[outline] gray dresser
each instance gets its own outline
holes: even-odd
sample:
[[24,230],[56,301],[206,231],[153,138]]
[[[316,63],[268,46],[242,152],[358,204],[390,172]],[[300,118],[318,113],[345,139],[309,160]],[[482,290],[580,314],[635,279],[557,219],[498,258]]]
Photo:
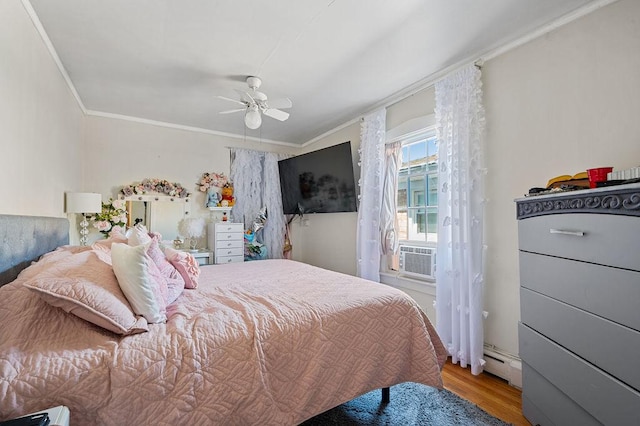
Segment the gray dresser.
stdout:
[[524,415],[533,425],[640,425],[640,183],[516,199],[518,220],[521,320],[519,327],[519,350],[523,365],[523,387],[522,402]]

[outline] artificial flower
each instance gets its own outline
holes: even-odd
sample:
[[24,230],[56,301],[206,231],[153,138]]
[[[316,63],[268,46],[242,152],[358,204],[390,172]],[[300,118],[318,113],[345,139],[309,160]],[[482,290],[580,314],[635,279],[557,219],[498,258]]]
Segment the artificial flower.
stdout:
[[117,200],[109,199],[109,202],[102,202],[102,211],[92,216],[93,226],[105,236],[105,238],[109,236],[110,231],[117,228],[124,229],[126,225],[127,219],[126,205],[124,200]]

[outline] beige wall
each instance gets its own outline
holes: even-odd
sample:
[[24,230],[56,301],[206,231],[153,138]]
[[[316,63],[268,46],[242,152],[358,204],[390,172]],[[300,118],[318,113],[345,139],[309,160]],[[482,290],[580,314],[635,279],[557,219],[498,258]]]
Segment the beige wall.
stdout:
[[[291,239],[293,247],[293,259],[318,266],[352,275],[356,274],[355,247],[357,213],[318,213],[305,215],[302,221],[298,218],[293,220]],[[309,152],[324,148],[348,141],[351,141],[352,156],[354,164],[354,173],[356,177],[356,186],[359,173],[358,161],[359,135],[359,123],[354,123],[304,148],[301,153]]]
[[64,217],[64,192],[84,190],[81,162],[83,146],[83,114],[25,10],[19,0],[1,0],[0,6],[0,172],[4,184],[0,186],[0,213]]
[[[86,156],[83,161],[88,164],[85,182],[88,188],[103,195],[103,199],[116,198],[122,186],[141,181],[145,178],[157,178],[179,183],[192,193],[191,217],[209,217],[209,212],[204,208],[205,195],[199,192],[196,185],[204,172],[222,172],[229,176],[230,168],[230,150],[226,147],[240,147],[250,149],[288,153],[295,153],[299,148],[255,142],[209,134],[117,119],[94,116],[86,116]],[[95,231],[93,237],[96,238],[100,236]]]
[[486,217],[488,254],[485,305],[490,314],[486,321],[484,340],[514,354],[518,354],[517,329],[519,314],[517,235],[514,198],[521,197],[532,187],[545,186],[549,178],[564,174],[574,174],[592,167],[607,166],[622,170],[640,164],[640,5],[637,0],[621,0],[485,63],[483,73],[487,128],[487,206]]

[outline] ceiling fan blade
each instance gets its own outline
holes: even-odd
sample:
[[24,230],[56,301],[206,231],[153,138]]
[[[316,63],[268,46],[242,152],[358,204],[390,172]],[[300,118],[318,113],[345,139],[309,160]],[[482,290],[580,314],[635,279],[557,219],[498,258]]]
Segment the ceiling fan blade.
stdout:
[[269,108],[280,109],[292,108],[292,103],[290,99],[286,98],[278,98],[280,99],[271,100],[267,101]]
[[244,111],[247,109],[245,108],[237,108],[239,109],[235,109],[223,111],[219,112],[219,114],[226,114],[238,112]]
[[263,111],[263,114],[277,120],[284,121],[288,119],[290,114],[286,112],[276,109],[272,108],[268,108]]
[[221,99],[229,101],[240,104],[244,106],[248,106],[245,103],[236,99],[234,99],[222,96],[216,96],[220,99]]
[[241,96],[243,103],[248,104],[255,104],[256,102],[249,92],[236,89],[233,89]]

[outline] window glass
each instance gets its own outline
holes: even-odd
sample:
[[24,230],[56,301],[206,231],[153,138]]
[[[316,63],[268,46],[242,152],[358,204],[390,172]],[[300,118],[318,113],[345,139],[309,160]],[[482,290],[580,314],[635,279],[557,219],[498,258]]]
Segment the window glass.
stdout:
[[[396,217],[398,226],[397,235],[401,244],[412,245],[434,246],[437,242],[437,234],[438,220],[437,216],[438,194],[438,144],[435,135],[435,129],[427,129],[421,134],[403,142],[402,150],[402,159],[398,177],[398,183]],[[387,268],[393,270],[399,270],[399,255],[388,257]]]

